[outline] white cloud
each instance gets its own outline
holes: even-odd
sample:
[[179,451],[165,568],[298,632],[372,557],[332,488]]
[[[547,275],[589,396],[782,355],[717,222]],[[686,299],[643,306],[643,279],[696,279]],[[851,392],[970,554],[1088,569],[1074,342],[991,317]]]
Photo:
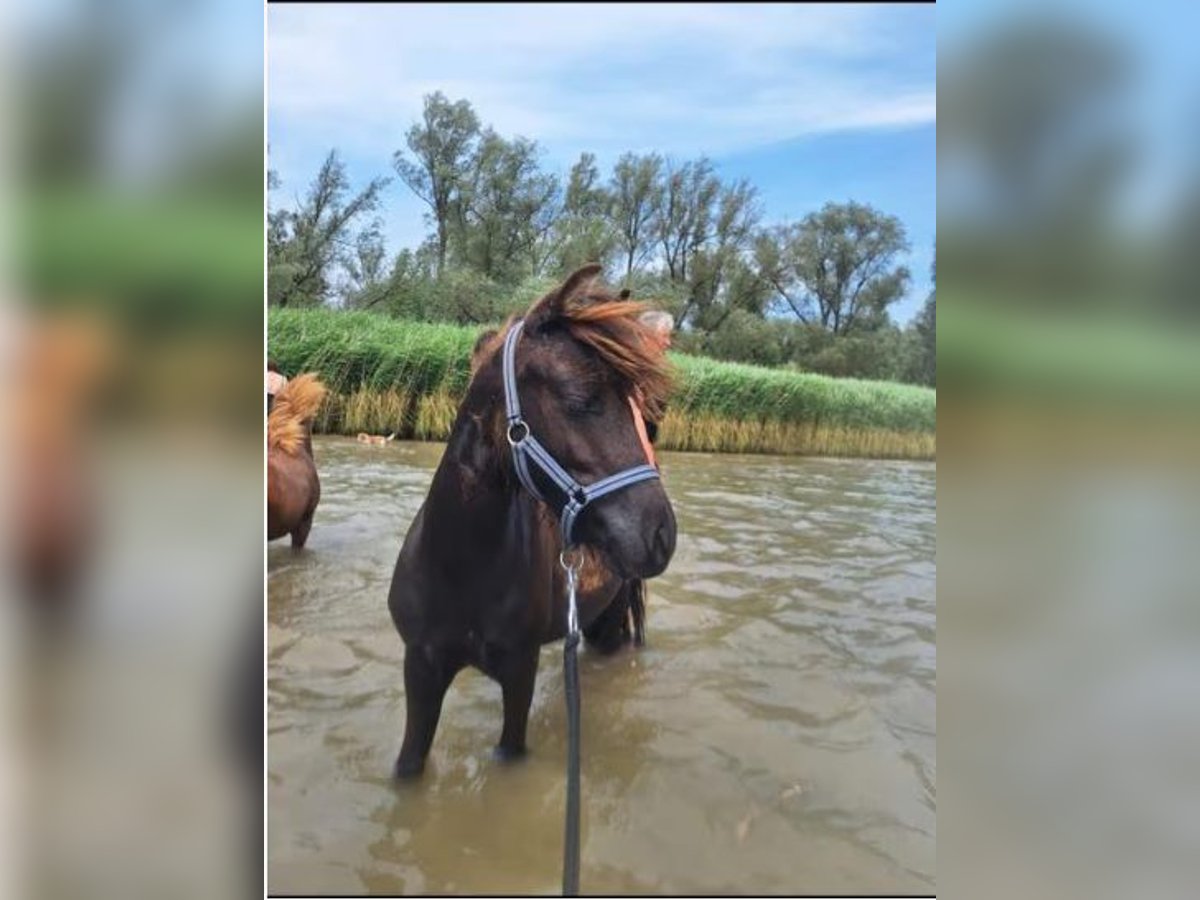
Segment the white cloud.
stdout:
[[627,149],[653,149],[683,155],[728,153],[811,134],[923,124],[935,120],[932,10],[860,6],[650,5],[335,6],[277,5],[268,6],[268,92],[272,120],[292,134],[317,137],[354,155],[387,160],[420,112],[423,95],[439,89],[452,99],[467,98],[484,120],[506,135],[523,134],[540,140],[559,165],[585,148],[603,157]]

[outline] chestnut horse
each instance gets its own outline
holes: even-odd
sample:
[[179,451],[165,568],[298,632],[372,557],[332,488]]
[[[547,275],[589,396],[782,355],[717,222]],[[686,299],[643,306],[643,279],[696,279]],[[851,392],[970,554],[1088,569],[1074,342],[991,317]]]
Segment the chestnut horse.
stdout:
[[311,435],[312,421],[326,394],[326,389],[314,374],[307,373],[290,380],[277,394],[267,424],[268,465],[267,478],[268,540],[274,540],[290,533],[292,546],[298,549],[304,546],[311,527],[313,515],[320,499],[320,485],[312,450]]
[[[546,501],[535,499],[518,478],[508,441],[502,345],[512,323],[475,347],[473,375],[425,501],[411,525],[397,561],[387,603],[405,646],[406,727],[394,773],[401,778],[420,775],[432,743],[446,690],[459,670],[471,665],[501,684],[505,724],[495,754],[506,759],[522,755],[541,645],[564,637],[566,629],[565,586],[559,556],[564,547],[558,521],[568,498],[541,469],[530,475]],[[527,311],[513,352],[515,384],[527,433],[533,435],[579,485],[591,485],[606,477],[647,463],[648,453],[639,413],[658,415],[670,385],[664,361],[637,318],[643,307],[594,284],[601,267],[592,265],[578,271]],[[674,552],[676,528],[673,510],[660,480],[653,478],[604,495],[584,507],[570,530],[583,562],[579,575],[578,616],[588,643],[610,651],[630,638],[629,613],[640,613],[640,580],[662,573]],[[637,397],[642,409],[631,412],[630,397]]]
[[116,336],[101,320],[78,312],[28,318],[11,348],[9,414],[16,427],[12,428],[11,456],[16,472],[11,484],[15,582],[26,598],[38,624],[53,630],[75,611],[79,588],[100,535],[100,496],[92,469],[92,430],[96,400],[101,396],[116,365]]

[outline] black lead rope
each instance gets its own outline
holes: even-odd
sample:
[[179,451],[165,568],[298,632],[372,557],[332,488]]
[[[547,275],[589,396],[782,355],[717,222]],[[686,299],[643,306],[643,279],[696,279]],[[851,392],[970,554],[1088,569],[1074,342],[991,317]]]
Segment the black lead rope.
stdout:
[[[648,464],[639,464],[585,485],[580,485],[531,432],[530,426],[522,415],[517,382],[516,352],[524,324],[520,319],[513,323],[505,337],[502,360],[502,371],[507,422],[507,439],[510,444],[515,471],[521,484],[536,498],[549,503],[531,476],[531,464],[563,495],[563,505],[559,511],[563,548],[571,548],[574,543],[574,526],[584,509],[598,499],[645,481],[660,478],[657,468]],[[563,895],[576,896],[579,890],[580,834],[580,697],[577,652],[580,636],[576,603],[576,581],[581,561],[577,555],[568,563],[567,555],[571,550],[564,550],[559,560],[567,575],[568,601],[567,631],[564,646],[564,673],[568,720],[568,766],[563,878]]]
[[568,739],[567,785],[563,875],[563,896],[577,896],[579,891],[580,845],[580,706],[577,650],[579,634],[567,635],[564,647],[565,690],[567,707]]
[[576,593],[576,578],[579,565],[578,560],[568,564],[565,555],[560,555],[560,562],[566,571],[568,600],[567,621],[567,632],[564,643],[564,675],[568,733],[566,807],[564,834],[563,896],[577,896],[579,891],[580,849],[580,695],[577,650],[580,640],[577,616]]

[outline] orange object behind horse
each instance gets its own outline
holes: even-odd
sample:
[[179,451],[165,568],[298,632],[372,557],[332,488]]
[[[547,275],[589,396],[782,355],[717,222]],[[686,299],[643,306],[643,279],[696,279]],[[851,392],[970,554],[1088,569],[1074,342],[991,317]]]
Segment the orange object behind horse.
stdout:
[[397,433],[393,432],[387,436],[378,436],[365,433],[358,433],[357,438],[357,442],[365,444],[380,445],[384,445],[395,439]]

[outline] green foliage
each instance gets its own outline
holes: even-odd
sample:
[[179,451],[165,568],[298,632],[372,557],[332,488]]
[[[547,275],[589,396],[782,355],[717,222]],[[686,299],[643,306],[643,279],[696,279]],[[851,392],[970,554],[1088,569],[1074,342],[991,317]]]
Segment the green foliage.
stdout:
[[611,205],[611,198],[601,181],[594,154],[584,153],[571,169],[560,214],[555,222],[550,236],[549,271],[556,273],[570,272],[589,262],[607,263],[615,258],[619,238],[614,223],[608,215]]
[[410,278],[404,270],[394,271],[382,303],[372,308],[402,319],[468,325],[499,321],[513,313],[522,311],[552,288],[558,280],[539,276],[529,276],[514,286],[507,286],[468,270],[451,270],[440,280],[433,280],[419,275]]
[[906,380],[932,386],[936,384],[936,293],[931,293],[913,325],[915,345],[913,358]]
[[609,208],[610,196],[601,183],[599,171],[594,154],[584,152],[571,170],[564,198],[564,213],[568,215],[576,215],[588,217],[603,217]]
[[[540,169],[538,144],[522,137],[505,138],[482,124],[469,103],[436,93],[426,96],[421,120],[411,127],[393,162],[403,182],[429,206],[431,232],[421,247],[401,249],[388,267],[377,223],[357,235],[341,234],[342,254],[312,267],[309,253],[272,254],[267,293],[272,305],[315,305],[335,293],[344,308],[377,311],[400,318],[472,325],[494,322],[520,309],[584,263],[600,262],[612,282],[672,314],[676,324],[676,347],[712,357],[848,377],[932,383],[934,332],[924,318],[902,332],[890,323],[887,310],[904,292],[910,274],[897,260],[908,248],[901,222],[861,203],[829,204],[796,225],[764,230],[758,192],[748,181],[723,181],[708,158],[678,161],[653,154],[624,153],[605,178],[592,153],[581,154],[563,183]],[[269,229],[271,247],[285,243],[296,223],[273,213]],[[323,169],[313,189],[331,178]]]
[[626,152],[615,164],[608,193],[610,198],[609,214],[617,233],[623,271],[627,277],[646,260],[653,248],[655,241],[653,226],[656,210],[660,209],[662,190],[660,175],[664,160],[656,154],[641,156]]
[[468,269],[496,282],[510,284],[526,274],[539,272],[550,253],[547,240],[558,216],[560,190],[557,177],[538,172],[538,144],[523,138],[507,141],[489,129],[482,137],[476,153],[468,162],[466,177],[455,196],[455,215],[451,231],[453,258],[458,268]]
[[666,161],[662,190],[659,196],[652,225],[655,238],[661,248],[663,261],[671,280],[687,281],[691,258],[709,241],[722,184],[714,173],[711,162],[703,157],[699,160],[678,165],[672,160]]
[[839,378],[856,376],[898,381],[900,372],[905,370],[903,359],[906,351],[904,334],[897,329],[891,327],[869,335],[832,336],[823,347],[806,360],[806,369]]
[[756,418],[780,421],[886,429],[898,431],[934,431],[936,421],[936,400],[933,391],[913,386],[854,379],[838,379],[813,374],[724,362],[672,353],[671,360],[681,375],[672,406],[689,413],[716,413],[733,419]]
[[338,157],[336,150],[331,150],[314,179],[303,203],[295,210],[272,210],[268,217],[268,303],[280,306],[320,306],[331,296],[337,267],[354,266],[354,257],[346,248],[353,243],[350,234],[351,225],[360,217],[377,209],[383,188],[388,184],[388,179],[376,178],[354,196],[348,196],[350,187],[344,164]]
[[448,271],[443,278],[434,284],[434,302],[437,314],[428,318],[462,324],[482,323],[490,321],[497,316],[497,307],[507,295],[506,289],[494,279],[471,269]]
[[352,253],[347,254],[344,262],[347,278],[344,290],[344,304],[348,309],[370,309],[386,299],[389,292],[389,281],[385,273],[386,263],[386,252],[381,231],[381,224],[377,221],[357,236]]
[[600,263],[611,269],[617,250],[617,235],[608,219],[583,216],[563,216],[555,225],[554,241],[547,268],[547,272],[567,274],[586,264],[594,262]]
[[719,359],[740,361],[765,366],[779,366],[789,361],[783,339],[783,330],[779,325],[740,309],[733,309],[717,331],[708,334],[693,332],[677,341],[679,348]]
[[139,196],[99,189],[40,190],[24,204],[24,226],[18,236],[16,261],[20,282],[42,297],[105,302],[119,317],[146,327],[194,325],[234,321],[249,329],[260,319],[262,278],[261,221],[246,216],[244,206],[219,197],[188,195]]
[[305,371],[317,372],[333,393],[349,394],[361,387],[383,390],[397,389],[413,395],[431,394],[440,390],[461,394],[467,383],[469,355],[479,330],[447,324],[405,322],[366,312],[273,309],[268,316],[268,352],[284,372],[294,374]]
[[818,322],[837,336],[875,330],[887,322],[887,308],[903,296],[910,274],[906,267],[895,265],[896,256],[910,249],[901,222],[866,205],[851,202],[843,204],[827,203],[819,212],[810,214],[799,224],[778,226],[759,236],[756,245],[756,260],[763,277],[769,281],[784,303],[802,322]]
[[[467,384],[470,352],[482,328],[400,321],[384,316],[358,312],[271,309],[268,325],[270,354],[287,374],[315,370],[335,393],[348,396],[362,388],[417,397],[440,394],[458,401]],[[936,421],[936,395],[929,389],[899,384],[849,379],[725,362],[673,352],[669,356],[679,378],[670,405],[673,414],[694,417],[715,416],[737,422],[803,424],[816,427],[898,432],[934,432]],[[541,285],[531,281],[526,287],[527,296],[536,297]]]
[[408,187],[429,206],[435,227],[436,274],[440,277],[445,269],[453,213],[461,206],[456,196],[466,181],[479,138],[481,124],[469,103],[463,99],[452,104],[440,91],[425,97],[422,122],[412,125],[406,135],[406,142],[411,158],[401,150],[395,152],[393,162],[397,173]]
[[761,317],[770,298],[769,286],[751,260],[750,252],[761,215],[755,188],[744,180],[720,188],[712,197],[711,224],[702,241],[694,245],[686,276],[678,280],[687,285],[687,300],[677,320],[703,332],[711,333],[719,330],[734,310],[745,310]]

